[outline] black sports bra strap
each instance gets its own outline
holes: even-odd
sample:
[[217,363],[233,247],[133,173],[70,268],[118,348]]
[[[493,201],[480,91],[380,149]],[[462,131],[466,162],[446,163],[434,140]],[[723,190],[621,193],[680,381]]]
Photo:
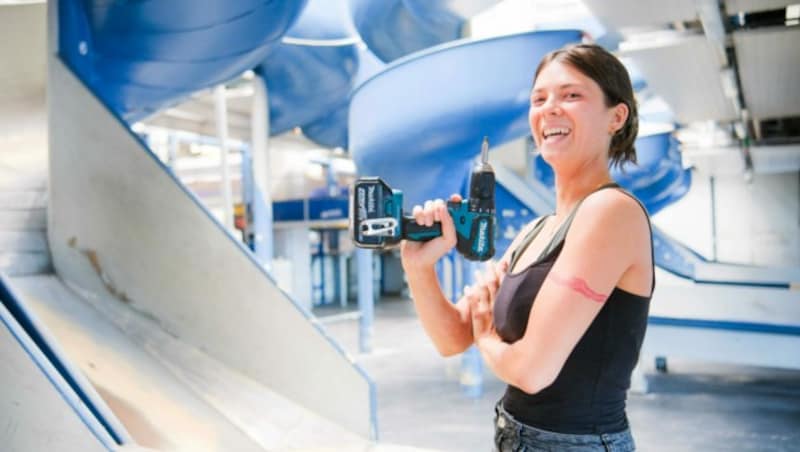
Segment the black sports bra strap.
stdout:
[[521,256],[542,229],[549,215],[547,215],[540,218],[531,230],[526,235],[520,243],[512,253],[509,265],[509,271],[511,271]]
[[647,220],[650,234],[651,246],[652,279],[651,284],[651,297],[654,291],[656,281],[655,274],[655,260],[654,255],[653,232],[649,214],[647,209],[642,202],[631,193],[624,189],[621,189],[619,190],[634,199],[644,212]]

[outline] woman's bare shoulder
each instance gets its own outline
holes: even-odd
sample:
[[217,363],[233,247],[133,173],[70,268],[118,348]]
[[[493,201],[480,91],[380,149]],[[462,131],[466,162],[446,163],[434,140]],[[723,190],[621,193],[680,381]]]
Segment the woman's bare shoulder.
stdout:
[[577,212],[569,234],[574,235],[589,236],[599,240],[641,245],[642,240],[649,240],[649,220],[646,212],[637,200],[627,193],[616,189],[605,189],[592,194],[583,202]]

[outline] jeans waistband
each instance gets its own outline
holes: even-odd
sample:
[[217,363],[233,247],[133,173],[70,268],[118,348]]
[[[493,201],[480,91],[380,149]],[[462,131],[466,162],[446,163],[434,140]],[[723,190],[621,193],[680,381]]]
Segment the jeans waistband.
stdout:
[[496,432],[501,433],[499,436],[515,440],[523,444],[548,444],[566,446],[563,448],[578,447],[584,447],[593,450],[634,450],[635,446],[629,429],[618,432],[591,434],[574,434],[554,432],[525,424],[517,420],[503,408],[502,399],[495,407],[496,418],[495,423]]

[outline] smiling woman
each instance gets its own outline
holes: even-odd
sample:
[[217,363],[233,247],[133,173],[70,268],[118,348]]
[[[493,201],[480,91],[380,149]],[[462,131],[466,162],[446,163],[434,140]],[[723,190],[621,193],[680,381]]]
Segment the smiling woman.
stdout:
[[500,452],[524,450],[634,450],[634,445],[625,410],[626,393],[643,339],[654,282],[652,243],[647,213],[638,201],[611,180],[609,166],[635,160],[634,142],[638,127],[632,87],[626,70],[615,57],[599,46],[582,44],[559,49],[545,56],[535,73],[529,113],[529,127],[543,159],[553,168],[556,185],[556,212],[534,221],[519,234],[497,265],[491,265],[454,305],[440,292],[433,266],[455,243],[453,223],[443,202],[435,201],[414,209],[415,220],[422,225],[441,220],[443,236],[428,242],[403,243],[402,260],[420,320],[441,354],[455,354],[476,343],[490,369],[509,386],[496,408],[495,445]]
[[[612,164],[621,165],[627,161],[636,162],[634,143],[638,132],[638,115],[632,85],[626,69],[613,55],[596,46],[590,45],[577,45],[547,54],[534,75],[536,81],[532,91],[529,121],[537,146],[544,151],[543,145],[550,143],[549,137],[567,135],[572,131],[568,122],[570,114],[583,115],[598,113],[590,108],[605,110],[604,120],[589,124],[602,130],[588,135],[592,138],[603,137],[599,142],[581,143],[581,145],[608,150],[608,157]],[[561,109],[566,117],[557,115]],[[559,127],[562,120],[565,126]]]

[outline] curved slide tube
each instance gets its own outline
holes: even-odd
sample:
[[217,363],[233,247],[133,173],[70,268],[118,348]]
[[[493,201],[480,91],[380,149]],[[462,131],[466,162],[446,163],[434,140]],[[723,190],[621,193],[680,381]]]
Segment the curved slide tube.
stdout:
[[496,2],[496,0],[387,0],[379,2],[367,0],[350,0],[355,25],[367,46],[383,61],[388,63],[407,55],[437,45],[458,39],[462,36],[462,28],[467,19]]
[[360,53],[358,47],[360,39],[353,25],[347,3],[343,0],[330,1],[310,0],[297,20],[278,43],[274,45],[265,58],[254,70],[265,78],[268,90],[270,134],[279,134],[296,126],[305,127],[326,117],[333,111],[346,103],[353,86],[356,75],[360,70]]
[[317,143],[331,148],[348,146],[348,128],[347,120],[351,95],[354,89],[386,66],[363,43],[354,27],[347,0],[310,0],[296,22],[289,30],[279,44],[275,45],[263,62],[254,70],[264,77],[269,91],[268,97],[270,110],[269,122],[271,135],[279,134],[294,127],[301,127],[304,135]]
[[220,1],[210,0],[200,2],[185,0],[165,2],[146,0],[133,2],[96,0],[87,2],[76,0],[60,0],[58,4],[60,37],[59,54],[68,66],[118,115],[130,122],[138,120],[194,92],[223,82],[257,65],[294,22],[305,6],[307,0],[266,2],[255,0]]

